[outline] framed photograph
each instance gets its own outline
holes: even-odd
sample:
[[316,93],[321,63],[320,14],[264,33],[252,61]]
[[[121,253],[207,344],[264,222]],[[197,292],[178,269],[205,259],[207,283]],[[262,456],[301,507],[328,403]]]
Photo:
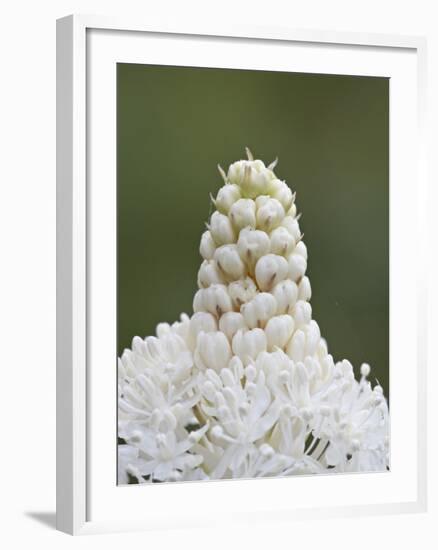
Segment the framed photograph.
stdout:
[[135,22],[72,15],[57,22],[57,280],[57,528],[72,534],[116,530],[215,525],[219,523],[418,511],[426,508],[425,299],[424,266],[425,186],[423,147],[425,42],[421,38],[238,27],[223,29],[152,28]]

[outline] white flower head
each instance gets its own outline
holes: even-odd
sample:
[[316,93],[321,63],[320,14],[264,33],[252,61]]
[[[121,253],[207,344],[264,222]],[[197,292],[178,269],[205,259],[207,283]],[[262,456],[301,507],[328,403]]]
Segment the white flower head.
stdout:
[[248,159],[234,162],[226,173],[218,168],[225,182],[213,202],[216,208],[201,239],[199,250],[203,259],[198,272],[198,289],[193,300],[193,316],[182,315],[176,324],[158,323],[155,336],[133,338],[131,349],[124,351],[118,362],[118,434],[121,440],[118,457],[118,479],[120,484],[348,472],[385,471],[389,463],[389,412],[382,388],[368,381],[373,369],[366,363],[361,365],[359,379],[355,378],[352,364],[346,360],[335,362],[316,322],[312,317],[310,279],[306,276],[308,255],[300,228],[294,192],[274,174],[276,161],[267,166],[247,151]]

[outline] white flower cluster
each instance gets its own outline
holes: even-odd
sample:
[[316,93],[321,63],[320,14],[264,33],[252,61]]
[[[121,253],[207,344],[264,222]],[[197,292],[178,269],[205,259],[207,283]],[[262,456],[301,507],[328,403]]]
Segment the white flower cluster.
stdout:
[[267,167],[248,152],[248,159],[233,163],[226,174],[221,170],[225,183],[213,201],[216,207],[200,243],[200,252],[204,260],[198,274],[198,290],[194,298],[192,318],[182,314],[180,323],[158,325],[156,337],[134,338],[131,351],[126,349],[119,361],[119,437],[124,441],[119,446],[119,483],[235,478],[335,472],[379,471],[387,469],[389,420],[387,404],[380,386],[372,387],[369,381],[370,366],[362,364],[360,381],[355,380],[352,365],[346,360],[335,363],[312,315],[310,281],[306,276],[307,252],[299,227],[295,198],[289,187],[274,175],[275,162]]

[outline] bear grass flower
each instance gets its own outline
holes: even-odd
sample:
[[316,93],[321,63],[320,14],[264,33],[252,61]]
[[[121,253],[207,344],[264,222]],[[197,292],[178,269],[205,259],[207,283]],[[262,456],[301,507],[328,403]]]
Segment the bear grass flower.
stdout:
[[216,208],[201,238],[200,253],[203,259],[198,274],[198,288],[193,301],[193,316],[182,315],[174,324],[159,323],[155,336],[133,338],[132,349],[124,351],[118,362],[118,433],[121,440],[118,449],[118,480],[119,484],[279,476],[335,472],[385,471],[389,464],[389,416],[387,402],[378,383],[373,387],[368,379],[371,371],[368,364],[361,365],[359,381],[355,379],[352,365],[348,360],[334,361],[312,315],[310,282],[307,276],[307,249],[302,239],[294,192],[274,174],[276,161],[267,167],[247,150],[248,159],[233,163],[226,174],[219,166],[225,184],[212,200]]

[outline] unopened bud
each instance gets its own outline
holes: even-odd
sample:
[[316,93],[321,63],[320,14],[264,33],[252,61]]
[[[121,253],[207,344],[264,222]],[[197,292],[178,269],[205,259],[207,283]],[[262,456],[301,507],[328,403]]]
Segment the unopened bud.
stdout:
[[216,247],[216,245],[211,234],[209,230],[206,230],[202,235],[200,243],[200,253],[202,257],[206,260],[212,260]]
[[285,227],[281,226],[272,231],[270,235],[270,249],[271,253],[284,256],[289,256],[295,247],[295,241],[293,237]]
[[201,311],[193,314],[190,320],[190,326],[189,330],[191,338],[194,346],[197,340],[197,337],[200,332],[212,332],[217,331],[217,321],[215,317],[210,313]]
[[304,241],[300,240],[297,244],[295,248],[294,253],[299,255],[301,256],[307,261],[308,256],[307,249],[306,245],[305,245]]
[[298,286],[298,296],[299,300],[308,301],[310,301],[311,297],[311,287],[309,278],[305,275],[301,280]]
[[292,314],[294,318],[296,327],[300,328],[306,325],[310,322],[312,314],[312,309],[309,303],[299,300],[295,305],[292,311]]
[[202,311],[210,312],[217,317],[219,317],[224,313],[233,309],[231,299],[227,291],[226,286],[219,284],[214,284],[207,288],[198,290],[194,299],[193,308],[195,312]]
[[281,224],[281,225],[287,229],[289,233],[293,236],[293,237],[295,241],[296,242],[300,241],[301,233],[298,222],[295,217],[288,215],[283,220]]
[[243,305],[240,312],[242,313],[246,323],[249,328],[264,327],[267,321],[275,314],[277,307],[275,299],[270,293],[259,293],[249,302]]
[[233,204],[241,198],[241,194],[239,186],[234,184],[227,184],[220,189],[214,202],[217,210],[223,214],[228,215],[229,211]]
[[275,316],[268,320],[265,329],[267,340],[268,351],[273,351],[273,349],[277,347],[283,349],[286,345],[291,337],[294,329],[294,323],[293,318],[289,315],[282,315],[278,316]]
[[233,225],[238,231],[246,227],[250,227],[255,228],[256,224],[256,206],[254,201],[250,199],[240,199],[233,204],[230,210],[229,217]]
[[220,319],[219,324],[219,328],[228,338],[231,342],[235,334],[240,330],[245,330],[248,328],[246,324],[242,314],[234,311],[229,311],[231,312],[224,313]]
[[236,244],[227,244],[229,245],[224,245],[217,248],[214,257],[216,261],[218,270],[220,271],[227,280],[235,280],[240,279],[246,275],[246,267],[240,256]]
[[237,244],[238,251],[242,259],[246,262],[248,266],[254,266],[258,259],[268,253],[270,248],[270,241],[268,236],[264,231],[256,230],[249,228],[245,228],[240,232]]
[[222,368],[226,367],[232,356],[230,345],[227,338],[221,331],[206,333],[202,332],[198,335],[194,358],[196,366],[203,370],[212,369],[219,373]]
[[204,260],[204,262],[202,263],[198,272],[198,278],[197,280],[199,288],[206,288],[214,284],[223,284],[224,281],[218,269],[217,263],[213,260]]
[[278,227],[283,220],[285,215],[284,209],[280,202],[276,199],[269,198],[258,208],[256,217],[257,219],[257,226],[258,228],[268,232]]
[[228,172],[228,180],[233,183],[238,184],[244,197],[254,198],[261,194],[265,194],[267,190],[269,182],[274,176],[271,170],[267,169],[262,161],[258,160],[255,161],[251,160],[241,160],[230,165]]
[[217,246],[225,244],[230,244],[235,242],[235,234],[231,222],[227,216],[216,211],[212,214],[209,228],[212,236]]
[[240,307],[251,300],[255,297],[258,291],[256,286],[254,282],[250,277],[246,277],[245,279],[233,282],[229,284],[228,288],[228,292],[232,300],[234,307],[240,310]]
[[306,356],[312,356],[316,351],[321,336],[319,326],[315,320],[311,320],[309,324],[303,328],[306,336],[306,341],[305,352]]
[[277,199],[282,205],[286,213],[292,205],[293,199],[293,195],[291,190],[285,182],[278,179],[274,179],[270,181],[268,191],[271,197]]
[[293,281],[298,282],[304,275],[306,271],[307,267],[307,263],[305,259],[300,255],[293,253],[289,258],[289,276]]
[[256,281],[260,289],[264,291],[270,290],[279,282],[287,278],[289,268],[287,260],[282,256],[271,254],[267,254],[259,259],[256,265],[255,272]]
[[290,313],[296,302],[298,297],[298,288],[295,282],[294,282],[289,279],[281,281],[273,288],[272,293],[276,300],[277,304],[277,314],[281,314]]

